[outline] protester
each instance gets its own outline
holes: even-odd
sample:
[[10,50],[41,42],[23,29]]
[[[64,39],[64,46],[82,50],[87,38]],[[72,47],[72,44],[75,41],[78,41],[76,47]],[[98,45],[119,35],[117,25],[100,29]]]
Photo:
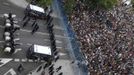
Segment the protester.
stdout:
[[129,64],[133,64],[133,52],[132,50],[134,49],[133,44],[134,44],[133,40],[134,34],[133,36],[134,29],[133,23],[134,25],[134,16],[129,10],[131,10],[131,6],[130,9],[127,7],[129,6],[122,6],[122,4],[115,7],[109,11],[101,10],[96,10],[92,11],[88,10],[85,9],[85,5],[79,0],[77,0],[77,4],[79,5],[79,8],[75,8],[71,15],[69,19],[70,19],[69,23],[72,27],[76,35],[76,37],[80,43],[80,47],[81,51],[87,55],[87,59],[85,60],[88,60],[89,64],[88,68],[91,75],[133,75],[133,66],[131,66],[127,67],[129,62]]

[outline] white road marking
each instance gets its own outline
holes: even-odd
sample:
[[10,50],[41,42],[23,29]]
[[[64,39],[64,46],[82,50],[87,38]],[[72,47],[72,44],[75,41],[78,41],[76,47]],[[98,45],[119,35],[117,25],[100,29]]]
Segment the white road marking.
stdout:
[[61,47],[55,47],[61,49],[63,48]]
[[14,54],[22,50],[21,48],[18,48],[17,50],[16,48]]
[[27,59],[23,59],[20,61],[25,62],[27,61]]
[[4,41],[0,41],[0,43],[4,43]]
[[64,30],[64,28],[60,27],[59,27],[56,25],[55,24],[53,28],[55,29]]
[[33,44],[28,43],[25,45],[31,46]]
[[19,59],[14,59],[15,62],[19,62],[21,60]]
[[4,5],[9,6],[9,3],[5,2],[3,2]]
[[1,67],[12,60],[14,59],[11,58],[0,58],[0,63],[1,63],[3,64],[0,64],[0,68]]
[[[62,43],[62,41],[56,40],[56,43]],[[48,39],[44,39],[44,41],[51,41]]]
[[[24,58],[24,59],[15,58],[14,61],[17,62],[38,62],[38,61],[39,60],[34,60],[34,61],[31,59]],[[40,61],[39,62],[44,62],[46,61],[42,60]]]
[[11,69],[7,71],[4,75],[8,75],[9,72],[11,75],[17,75],[13,68],[11,68]]
[[33,60],[29,59],[28,62],[33,62]]
[[60,51],[59,55],[62,56],[66,55],[68,54],[62,53]]
[[62,41],[56,40],[56,43],[62,43]]

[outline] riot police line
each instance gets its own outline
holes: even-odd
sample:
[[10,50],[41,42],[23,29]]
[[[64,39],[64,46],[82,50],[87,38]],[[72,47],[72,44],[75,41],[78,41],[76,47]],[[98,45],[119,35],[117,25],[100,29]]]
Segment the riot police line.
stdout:
[[20,44],[16,42],[21,39],[18,38],[15,38],[16,35],[15,34],[16,31],[19,30],[20,30],[20,26],[16,25],[17,21],[16,21],[13,19],[17,16],[11,13],[8,14],[4,14],[4,25],[5,25],[3,37],[5,42],[4,45],[4,52],[6,52],[11,53],[11,54],[15,52],[16,48],[14,48],[18,45],[20,45]]

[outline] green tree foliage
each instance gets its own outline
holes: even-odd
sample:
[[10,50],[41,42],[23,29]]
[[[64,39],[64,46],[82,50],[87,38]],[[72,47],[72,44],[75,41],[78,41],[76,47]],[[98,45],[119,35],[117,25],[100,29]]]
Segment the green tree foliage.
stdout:
[[84,3],[91,9],[101,9],[99,8],[105,9],[109,9],[116,5],[118,1],[116,0],[83,0]]
[[131,0],[133,8],[134,8],[134,0]]
[[75,5],[75,0],[66,0],[65,3],[65,5],[64,5],[66,13],[69,14],[72,12]]
[[43,7],[44,7],[48,6],[52,4],[52,0],[38,0],[38,4]]

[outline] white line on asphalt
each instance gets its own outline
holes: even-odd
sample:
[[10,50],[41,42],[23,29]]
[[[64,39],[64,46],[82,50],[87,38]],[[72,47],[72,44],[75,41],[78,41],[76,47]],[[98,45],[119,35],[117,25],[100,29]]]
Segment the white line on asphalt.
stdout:
[[25,62],[27,61],[27,59],[23,59],[20,61]]
[[9,6],[9,3],[5,2],[3,2],[3,5]]
[[0,43],[4,43],[4,41],[0,41]]
[[14,54],[22,50],[21,48],[18,48],[17,50],[16,48]]
[[30,46],[33,45],[29,43],[25,44]]
[[63,48],[61,47],[55,47],[61,49]]
[[16,73],[12,67],[11,69],[7,71],[4,75],[8,75],[10,73],[12,75],[16,75]]
[[0,58],[1,61],[0,62],[1,63],[3,64],[0,64],[0,68],[1,67],[12,60],[12,58]]
[[[39,60],[35,60],[24,58],[23,59],[15,58],[14,61],[17,62],[38,62],[38,61]],[[40,61],[39,62],[44,62],[46,61],[42,60]]]
[[14,59],[15,62],[20,62],[20,59]]
[[62,41],[56,40],[56,43],[62,43]]
[[33,60],[31,59],[29,59],[28,62],[33,62]]
[[61,53],[60,51],[59,55],[62,56],[68,55],[65,53]]
[[[56,43],[62,43],[62,41],[56,40]],[[44,41],[51,41],[48,39],[44,39]]]
[[54,29],[58,29],[63,30],[65,29],[61,27],[59,27],[56,25],[54,25]]

